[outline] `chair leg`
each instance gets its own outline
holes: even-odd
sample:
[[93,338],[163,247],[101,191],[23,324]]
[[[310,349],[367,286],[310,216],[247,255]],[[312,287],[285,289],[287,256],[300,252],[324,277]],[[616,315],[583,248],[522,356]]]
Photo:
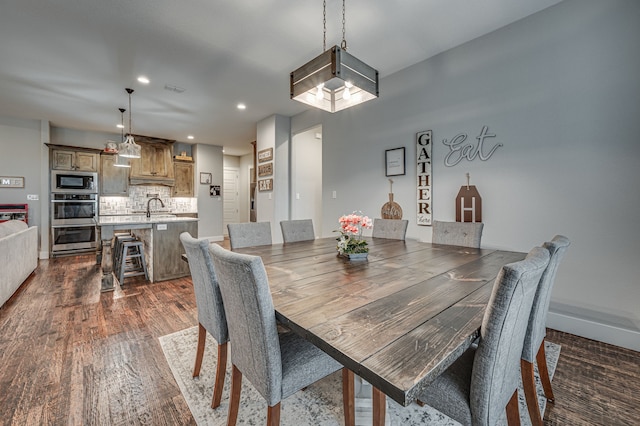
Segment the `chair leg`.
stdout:
[[355,426],[355,402],[354,375],[352,371],[344,367],[342,370],[343,404],[344,412],[345,426]]
[[196,356],[193,374],[192,377],[198,377],[200,372],[205,347],[206,337],[206,329],[199,323],[198,334],[198,340]]
[[279,426],[280,418],[280,412],[281,404],[280,402],[279,402],[272,407],[270,406],[268,407],[267,418],[267,426]]
[[374,386],[373,387],[372,397],[373,409],[373,426],[385,426],[386,406],[386,395]]
[[534,364],[523,359],[521,359],[521,372],[523,389],[528,410],[532,425],[535,426],[541,426],[543,425],[539,407],[535,383],[534,368]]
[[228,416],[227,426],[235,426],[237,421],[239,406],[241,392],[242,378],[242,374],[238,368],[234,364],[232,367],[232,376],[230,396]]
[[555,398],[552,390],[550,378],[547,365],[545,347],[545,341],[544,338],[537,353],[536,358],[539,373],[545,396],[550,403],[555,403]]
[[227,358],[227,342],[218,345],[218,354],[216,371],[216,375],[214,387],[214,391],[212,401],[211,408],[215,409],[220,405],[223,391],[226,370]]
[[506,407],[507,422],[508,426],[520,426],[520,418],[518,405],[518,390],[516,389],[513,394],[508,403]]

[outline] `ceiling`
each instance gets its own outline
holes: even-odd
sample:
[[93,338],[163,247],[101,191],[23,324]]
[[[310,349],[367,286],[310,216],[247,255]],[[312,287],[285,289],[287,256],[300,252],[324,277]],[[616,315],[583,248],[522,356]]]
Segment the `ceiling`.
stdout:
[[[322,0],[6,0],[0,9],[0,116],[47,120],[54,126],[119,134],[120,107],[129,108],[125,87],[132,87],[133,133],[191,143],[200,143],[224,146],[226,154],[241,155],[250,151],[250,142],[256,139],[256,123],[273,114],[292,116],[309,108],[289,99],[289,73],[322,52]],[[561,0],[347,0],[346,5],[346,38],[350,53],[377,69],[381,79],[381,98],[384,94],[384,77],[434,55],[478,37],[555,4]],[[342,1],[327,0],[327,47],[341,43]],[[148,76],[151,84],[143,85],[136,81],[139,75]],[[165,86],[183,88],[183,93],[167,90]],[[246,110],[236,109],[238,103],[246,104]]]

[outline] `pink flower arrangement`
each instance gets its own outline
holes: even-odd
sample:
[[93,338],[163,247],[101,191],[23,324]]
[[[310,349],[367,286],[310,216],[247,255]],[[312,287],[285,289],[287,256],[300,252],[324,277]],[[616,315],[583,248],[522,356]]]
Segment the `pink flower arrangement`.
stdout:
[[372,228],[372,220],[367,216],[357,215],[359,214],[353,213],[348,215],[344,215],[339,218],[339,222],[341,227],[341,232],[344,234],[349,234],[352,236],[356,236],[361,237],[363,229],[368,229]]
[[337,239],[338,242],[337,249],[340,255],[348,254],[363,253],[368,253],[367,241],[361,238],[363,229],[368,229],[372,228],[372,220],[367,216],[355,213],[344,215],[339,218],[340,228],[337,232],[341,234]]

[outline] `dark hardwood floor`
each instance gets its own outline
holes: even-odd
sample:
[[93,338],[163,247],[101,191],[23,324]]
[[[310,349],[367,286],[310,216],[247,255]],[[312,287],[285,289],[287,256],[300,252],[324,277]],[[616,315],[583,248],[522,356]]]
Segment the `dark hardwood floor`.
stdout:
[[[125,288],[109,293],[100,293],[100,274],[93,255],[41,260],[36,271],[0,311],[0,425],[33,425],[62,424],[85,425],[105,424],[126,425],[134,424],[167,425],[195,424],[168,367],[158,341],[159,337],[197,324],[195,301],[189,278],[150,284],[139,278],[127,279]],[[545,425],[640,425],[640,353],[550,330],[547,339],[563,346],[553,383],[556,405],[549,404],[545,416]]]

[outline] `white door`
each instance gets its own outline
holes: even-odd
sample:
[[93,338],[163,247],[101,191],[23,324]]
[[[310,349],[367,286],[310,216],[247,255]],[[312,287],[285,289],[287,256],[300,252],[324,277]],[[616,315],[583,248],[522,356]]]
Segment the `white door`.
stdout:
[[239,170],[236,168],[224,168],[223,191],[223,231],[224,235],[228,235],[227,224],[230,223],[239,223]]

